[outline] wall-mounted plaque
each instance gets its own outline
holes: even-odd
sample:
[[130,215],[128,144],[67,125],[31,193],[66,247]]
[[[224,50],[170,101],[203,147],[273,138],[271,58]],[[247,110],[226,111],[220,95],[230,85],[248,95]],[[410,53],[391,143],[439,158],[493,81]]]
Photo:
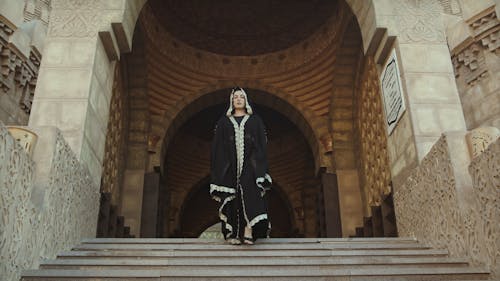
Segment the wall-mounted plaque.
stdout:
[[384,105],[388,134],[390,135],[396,126],[397,123],[406,109],[405,104],[402,87],[398,63],[395,49],[393,49],[386,62],[384,65],[380,78]]

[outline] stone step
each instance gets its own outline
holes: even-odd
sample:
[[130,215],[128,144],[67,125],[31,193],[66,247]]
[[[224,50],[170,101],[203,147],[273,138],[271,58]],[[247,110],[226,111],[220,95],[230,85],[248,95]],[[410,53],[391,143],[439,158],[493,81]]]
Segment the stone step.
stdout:
[[124,257],[131,257],[142,258],[149,257],[153,258],[174,257],[191,257],[195,258],[202,257],[292,257],[297,256],[301,257],[330,256],[336,256],[340,257],[347,256],[382,256],[389,257],[406,256],[410,257],[423,256],[448,256],[448,250],[430,249],[413,249],[409,250],[393,249],[389,250],[385,249],[359,249],[355,250],[349,249],[337,250],[327,249],[305,250],[291,250],[269,251],[258,250],[252,247],[247,247],[250,249],[244,250],[231,249],[227,250],[214,250],[210,251],[202,250],[191,250],[187,251],[171,250],[158,251],[134,250],[121,250],[75,251],[63,252],[58,255],[58,258],[77,258],[86,257],[101,258]]
[[226,267],[243,266],[259,266],[259,268],[267,268],[271,266],[300,266],[315,265],[349,268],[354,267],[358,268],[365,267],[363,268],[386,266],[406,266],[411,265],[437,267],[438,266],[459,267],[468,266],[468,262],[464,259],[456,258],[416,257],[418,258],[398,257],[310,257],[306,259],[302,257],[283,257],[276,259],[270,259],[266,257],[246,257],[238,258],[216,257],[201,257],[196,259],[183,257],[168,257],[163,259],[139,258],[87,259],[66,259],[46,260],[41,262],[40,267],[42,269],[101,269],[108,266],[114,269],[122,268],[127,269],[161,269],[172,266],[197,267],[213,267],[222,266]]
[[350,249],[354,250],[359,249],[429,249],[430,247],[424,244],[416,243],[359,243],[352,242],[350,243],[309,243],[301,244],[281,243],[263,244],[257,243],[251,246],[239,246],[224,244],[167,244],[115,244],[111,243],[103,244],[93,244],[87,243],[78,245],[73,248],[73,250],[174,250],[178,251],[193,250],[202,250],[206,251],[219,250],[242,250],[246,249],[263,250],[309,250],[328,249],[335,250]]
[[[394,280],[487,280],[488,272],[482,269],[467,267],[429,267],[425,266],[411,267],[401,267],[397,268],[387,267],[364,269],[333,269],[323,266],[283,267],[266,268],[266,270],[258,270],[251,266],[241,266],[233,268],[193,268],[187,271],[183,268],[174,267],[160,270],[65,270],[58,269],[34,270],[24,271],[22,280],[28,281],[35,280],[73,280],[77,278],[81,281],[86,280],[134,280],[138,279],[153,280],[185,280],[206,280],[210,278],[217,280],[225,279],[230,280],[279,280],[273,278],[277,277],[290,279],[290,277],[299,277],[303,280],[339,280],[392,280],[388,278],[398,278]],[[335,279],[331,277],[348,277],[348,279]],[[320,279],[316,277],[327,277],[330,279]]]
[[[218,239],[183,238],[103,238],[92,238],[82,240],[82,244],[106,244],[110,243],[115,244],[191,244],[225,244],[224,240]],[[364,243],[382,242],[387,243],[399,243],[404,242],[411,243],[409,242],[418,243],[417,239],[411,238],[389,237],[376,237],[372,238],[273,238],[259,239],[258,244],[279,243],[289,243],[293,244],[314,243],[343,243],[347,242]]]

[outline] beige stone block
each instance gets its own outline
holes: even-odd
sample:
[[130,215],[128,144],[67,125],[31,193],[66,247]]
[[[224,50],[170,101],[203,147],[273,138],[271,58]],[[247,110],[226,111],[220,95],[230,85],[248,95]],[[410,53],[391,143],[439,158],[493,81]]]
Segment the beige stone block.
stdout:
[[396,19],[396,15],[378,15],[377,13],[376,17],[377,23],[377,27],[383,28],[387,28],[388,37],[389,36],[397,36],[398,34],[398,28],[399,24]]
[[404,170],[407,165],[406,158],[403,156],[399,156],[391,165],[391,173],[392,177],[396,177],[397,176]]
[[102,161],[104,155],[104,151],[106,134],[106,128],[107,124],[100,123],[96,114],[93,109],[89,106],[86,116],[84,132],[85,137],[94,151],[96,156],[99,161]]
[[49,38],[51,39],[46,41],[42,64],[45,67],[87,67],[92,66],[96,50],[96,39],[84,39],[72,38],[68,39],[64,38]]
[[60,98],[64,99],[79,98],[87,98],[89,94],[90,83],[92,71],[91,69],[67,68],[42,68],[38,77],[38,81],[35,93],[36,96],[40,98]]
[[413,72],[428,72],[453,73],[453,69],[450,57],[451,57],[447,45],[443,44],[439,45],[433,44],[400,44],[399,47],[402,64],[406,73]]
[[29,124],[31,126],[56,126],[62,131],[81,131],[83,128],[88,102],[85,100],[73,100],[67,101],[63,100],[41,99],[36,99],[33,106]]
[[459,104],[460,102],[459,96],[456,87],[454,76],[451,74],[425,73],[406,73],[405,75],[406,79],[407,93],[410,103],[455,103]]
[[0,15],[5,18],[9,21],[16,27],[20,26],[24,21],[24,9],[25,1],[13,0],[3,0],[1,1],[0,2]]
[[429,106],[429,107],[423,105],[419,105],[414,107],[413,112],[413,119],[415,123],[414,125],[415,129],[415,135],[436,135],[440,134],[441,130],[439,123],[435,114],[435,109]]
[[131,170],[127,169],[124,173],[124,184],[122,198],[122,205],[121,213],[125,218],[125,224],[130,226],[131,234],[136,235],[138,238],[140,234],[140,227],[142,207],[143,190],[144,176],[144,170]]
[[[80,100],[78,101],[62,101],[58,102],[58,110],[59,114],[57,119],[56,126],[62,131],[76,131],[80,132],[84,127],[88,104],[87,100]],[[46,124],[49,125],[54,125],[52,124]]]
[[336,173],[337,173],[339,193],[340,208],[343,237],[347,237],[354,234],[356,226],[362,226],[363,211],[359,183],[359,179],[357,170],[337,170]]
[[128,2],[128,0],[109,0],[102,2],[104,5],[104,9],[119,10],[124,10],[126,7],[126,2]]
[[104,124],[107,125],[109,116],[110,100],[108,99],[104,89],[99,82],[96,76],[92,74],[92,79],[91,83],[89,101],[90,105],[96,113],[99,120],[100,124]]
[[339,149],[335,149],[335,168],[338,169],[351,169],[356,168],[356,157],[353,150]]
[[100,44],[97,44],[96,53],[94,63],[94,72],[96,76],[99,80],[102,85],[105,85],[107,80],[109,76],[112,76],[112,66],[113,66],[110,62],[105,51],[104,47],[102,43],[98,43]]
[[375,12],[377,16],[382,15],[395,15],[395,9],[394,1],[392,0],[373,0],[373,4],[375,9]]
[[82,143],[82,148],[80,156],[80,159],[84,165],[86,165],[88,169],[93,181],[97,185],[95,186],[100,186],[102,170],[102,162],[98,158],[95,153],[92,147],[94,145],[85,138]]
[[451,131],[466,130],[465,120],[464,120],[462,108],[459,104],[455,105],[448,105],[443,107],[436,111],[438,118],[439,124],[442,132],[447,131]]

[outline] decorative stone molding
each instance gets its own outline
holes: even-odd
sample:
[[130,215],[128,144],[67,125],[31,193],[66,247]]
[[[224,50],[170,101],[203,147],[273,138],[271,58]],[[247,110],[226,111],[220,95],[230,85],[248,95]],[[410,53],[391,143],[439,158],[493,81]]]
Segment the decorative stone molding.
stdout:
[[[482,48],[479,43],[473,43],[468,47],[454,57],[452,58],[454,66],[456,66],[455,73],[456,78],[463,75],[465,82],[472,85],[480,81],[487,76],[487,68],[484,55],[482,52]],[[460,67],[463,65],[465,67]]]
[[497,53],[499,52],[500,43],[499,39],[500,35],[500,22],[498,18],[496,13],[495,6],[491,6],[491,7],[471,18],[466,21],[469,25],[472,31],[475,42],[480,42],[482,46],[486,48],[489,51]]
[[160,22],[155,17],[149,5],[145,5],[139,18],[141,24],[144,28],[144,32],[152,44],[156,44],[156,49],[171,60],[198,72],[225,77],[234,77],[236,73],[238,77],[246,77],[247,79],[266,76],[275,73],[283,73],[302,65],[314,59],[326,49],[336,44],[338,40],[340,28],[344,22],[349,22],[345,19],[350,16],[349,12],[339,7],[340,11],[334,16],[327,20],[325,24],[316,32],[303,42],[295,45],[285,50],[254,56],[226,56],[196,49],[176,39],[162,27]]
[[54,258],[58,252],[69,249],[84,238],[95,237],[99,199],[99,193],[93,182],[87,169],[82,166],[58,130],[45,127],[37,132],[43,133],[38,142],[48,146],[35,152],[36,165],[32,160],[16,142],[0,121],[0,275],[3,280],[19,280],[20,270],[36,268],[41,258]]
[[398,24],[400,43],[407,43],[412,42],[415,43],[437,43],[446,42],[444,31],[441,20],[441,13],[443,9],[439,2],[434,0],[423,0],[421,1],[395,1],[394,3],[397,16],[396,17],[396,21]]
[[[485,49],[498,54],[500,45],[500,41],[498,39],[500,36],[500,22],[497,17],[494,5],[475,16],[467,20],[466,21],[472,32],[471,36],[452,50],[452,57],[455,73],[457,77],[461,74],[465,75],[466,84],[472,84],[485,77],[488,70],[485,63],[483,53]],[[462,64],[469,68],[466,70],[461,70]]]

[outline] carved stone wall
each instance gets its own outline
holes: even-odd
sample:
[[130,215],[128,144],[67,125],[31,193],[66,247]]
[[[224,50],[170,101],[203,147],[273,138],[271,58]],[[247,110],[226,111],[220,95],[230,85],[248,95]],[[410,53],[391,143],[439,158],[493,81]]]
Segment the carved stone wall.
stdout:
[[110,114],[108,120],[103,168],[101,187],[101,192],[111,193],[111,204],[118,205],[120,201],[125,163],[127,133],[128,123],[128,98],[127,93],[124,89],[121,68],[116,66],[115,71],[110,108]]
[[[500,233],[497,225],[499,220],[498,183],[499,165],[498,161],[499,141],[486,153],[478,157],[473,163],[470,168],[474,183],[474,189],[470,193],[462,194],[464,190],[457,187],[457,184],[466,173],[465,169],[458,174],[456,170],[457,165],[452,164],[452,156],[447,136],[442,136],[433,147],[417,168],[413,170],[406,182],[395,190],[394,197],[399,236],[404,237],[415,237],[419,240],[434,247],[448,249],[452,257],[466,257],[474,263],[494,267],[494,273],[498,275],[498,266],[497,261],[499,249],[497,245]],[[463,197],[467,197],[468,203],[464,203]]]
[[44,154],[46,159],[39,158],[34,162],[15,141],[0,121],[0,275],[3,280],[19,280],[20,270],[38,267],[40,258],[54,258],[57,253],[68,249],[84,238],[94,237],[96,228],[99,197],[98,190],[93,183],[87,169],[82,166],[58,130],[44,127],[42,137],[37,141],[41,145],[47,144],[48,147],[35,148],[35,154]]
[[381,195],[390,193],[390,187],[391,175],[388,156],[386,127],[383,112],[378,74],[375,63],[372,57],[367,57],[364,64],[364,68],[360,83],[360,88],[358,92],[357,107],[357,120],[356,124],[359,138],[359,142],[358,157],[359,161],[361,186],[364,192],[365,200],[364,205],[365,210],[369,210],[370,206],[376,205],[380,205],[381,199]]
[[[467,127],[470,130],[482,126],[492,126],[500,128],[500,88],[497,82],[500,78],[500,40],[498,40],[500,33],[500,24],[494,2],[490,6],[477,12],[452,26],[448,30],[448,42],[452,57],[456,80],[462,103]],[[469,5],[473,6],[471,2]]]
[[477,205],[480,218],[483,223],[485,236],[483,237],[483,241],[488,247],[486,248],[489,264],[495,276],[500,277],[500,223],[500,192],[500,138],[493,142],[487,150],[477,157],[473,159],[469,167],[469,172],[472,178],[474,190],[476,194]]

